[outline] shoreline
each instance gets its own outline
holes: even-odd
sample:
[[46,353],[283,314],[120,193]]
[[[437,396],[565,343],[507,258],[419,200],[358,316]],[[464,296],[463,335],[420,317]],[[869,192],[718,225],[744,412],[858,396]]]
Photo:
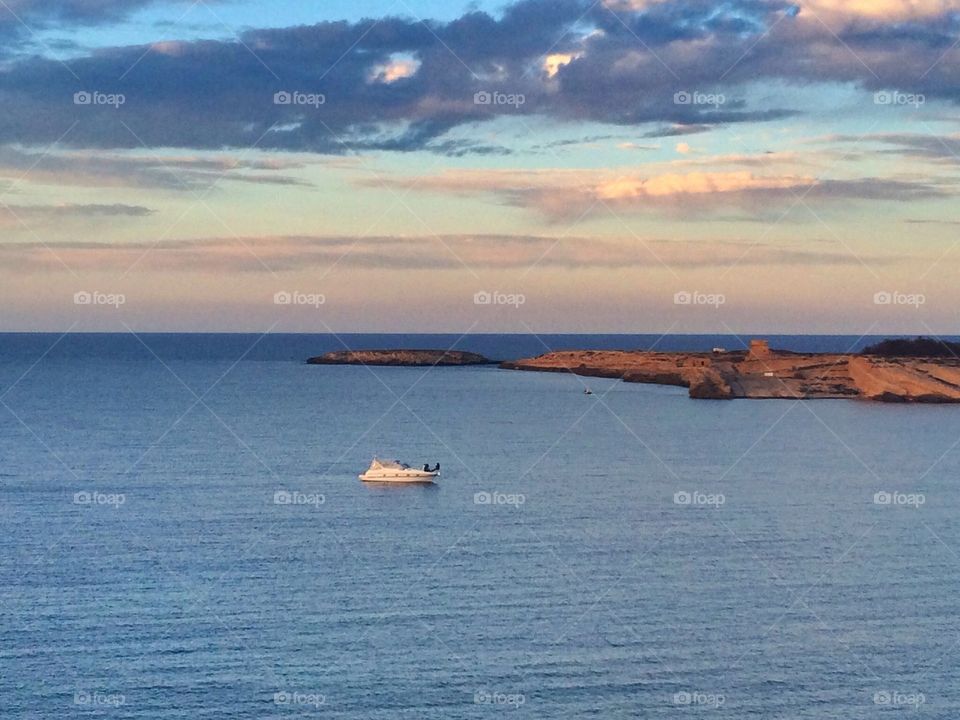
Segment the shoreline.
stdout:
[[451,350],[411,350],[405,349],[343,350],[309,358],[307,364],[426,367],[495,365],[501,369],[538,372],[564,372],[587,377],[617,379],[626,382],[686,387],[691,398],[719,400],[744,399],[858,399],[889,403],[960,403],[960,346],[919,338],[912,341],[884,341],[860,354],[840,353],[806,353],[771,349],[767,340],[753,339],[748,350],[729,350],[717,346],[709,352],[667,352],[628,350],[567,350],[550,352],[530,358],[497,362],[476,353]]
[[712,352],[685,353],[638,351],[606,351],[586,350],[550,352],[536,357],[500,363],[502,369],[547,372],[567,372],[586,377],[600,377],[630,382],[688,387],[690,398],[723,400],[738,399],[858,399],[890,403],[960,403],[960,359],[953,357],[887,357],[857,354],[805,353],[771,350],[765,340],[753,340],[748,351],[728,351],[719,347]]

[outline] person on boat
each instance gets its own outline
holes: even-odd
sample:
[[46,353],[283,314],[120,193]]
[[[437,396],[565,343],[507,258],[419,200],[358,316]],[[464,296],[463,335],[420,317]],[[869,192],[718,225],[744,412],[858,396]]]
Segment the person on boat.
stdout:
[[430,472],[429,465],[429,463],[425,463],[423,469],[424,472]]
[[432,472],[439,472],[440,468],[440,464],[441,463],[437,462],[435,467]]

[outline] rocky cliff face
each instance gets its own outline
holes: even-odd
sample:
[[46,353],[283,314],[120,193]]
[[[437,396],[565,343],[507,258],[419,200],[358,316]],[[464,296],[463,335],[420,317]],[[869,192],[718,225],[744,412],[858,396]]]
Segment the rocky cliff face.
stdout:
[[393,350],[348,350],[332,352],[306,360],[308,364],[347,364],[393,366],[454,366],[491,364],[490,360],[479,354],[460,351],[391,349]]
[[852,355],[800,354],[771,350],[763,352],[677,353],[601,351],[564,351],[501,364],[504,368],[536,371],[569,372],[581,375],[619,378],[625,381],[683,386],[689,388],[690,397],[699,399],[768,398],[812,399],[819,398],[859,398],[884,402],[960,402],[960,361],[955,358],[882,358]]

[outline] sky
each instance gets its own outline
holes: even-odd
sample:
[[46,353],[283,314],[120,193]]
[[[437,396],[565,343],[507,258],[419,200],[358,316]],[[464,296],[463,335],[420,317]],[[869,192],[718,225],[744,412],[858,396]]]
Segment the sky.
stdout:
[[4,0],[0,13],[0,331],[529,332],[956,334],[960,300],[957,195],[960,185],[960,0],[521,0],[517,2],[218,0]]

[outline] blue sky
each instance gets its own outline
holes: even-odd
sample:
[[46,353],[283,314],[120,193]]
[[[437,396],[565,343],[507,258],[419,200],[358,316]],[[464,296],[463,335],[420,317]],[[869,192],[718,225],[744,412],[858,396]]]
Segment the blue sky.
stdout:
[[[956,104],[960,96],[960,1],[735,0],[720,6],[699,0],[522,0],[516,3],[360,2],[299,3],[21,0],[0,15],[5,50],[0,85],[7,109],[0,123],[0,293],[2,329],[86,329],[255,330],[277,322],[285,330],[610,331],[955,332],[956,202],[960,141]],[[130,299],[111,313],[73,303],[74,293],[99,288]],[[525,294],[522,308],[477,308],[472,296],[483,289]],[[274,294],[298,289],[328,298],[323,308],[277,307]],[[693,290],[725,296],[722,308],[682,307],[673,298]],[[878,292],[923,297],[924,303],[876,303]]]
[[311,25],[321,21],[345,20],[355,22],[365,18],[378,18],[393,16],[449,21],[471,10],[481,10],[497,16],[505,3],[431,0],[384,2],[377,0],[325,0],[321,2],[299,2],[295,0],[278,0],[269,3],[242,0],[238,1],[199,3],[190,2],[160,3],[146,6],[132,13],[122,22],[98,26],[77,26],[63,25],[37,30],[39,38],[52,45],[54,52],[58,52],[57,41],[65,40],[87,47],[146,44],[164,38],[183,40],[209,38],[229,38],[244,30],[252,28]]

